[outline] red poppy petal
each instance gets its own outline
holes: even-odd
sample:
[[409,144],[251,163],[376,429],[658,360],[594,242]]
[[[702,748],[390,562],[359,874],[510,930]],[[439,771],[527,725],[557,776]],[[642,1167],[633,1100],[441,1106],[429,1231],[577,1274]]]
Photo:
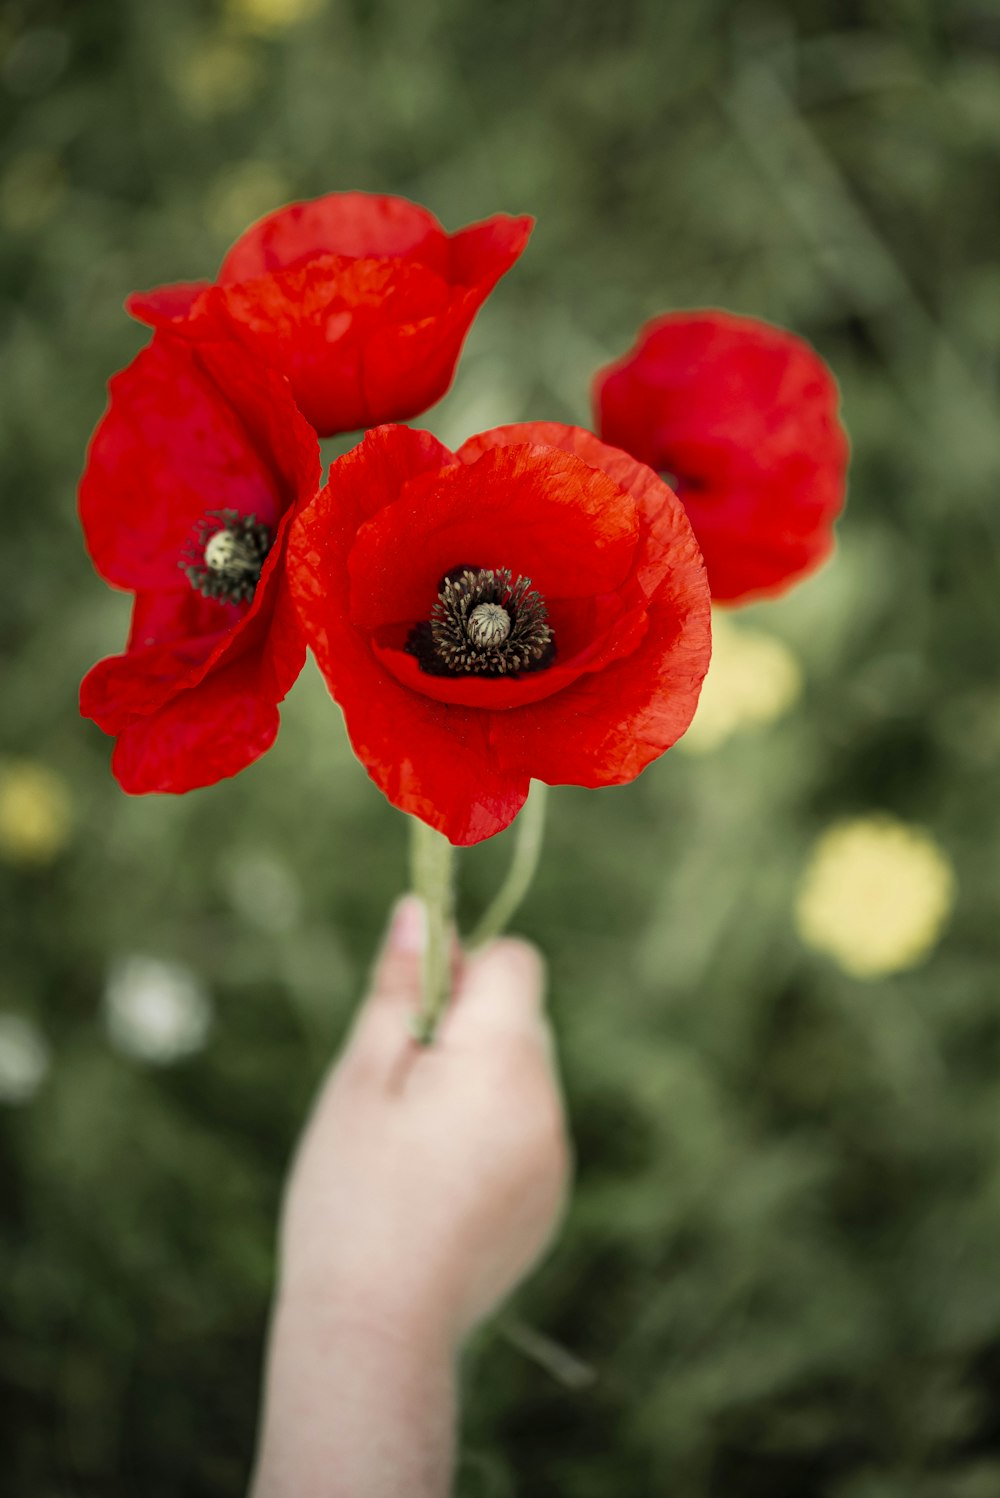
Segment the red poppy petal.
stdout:
[[[572,425],[549,422],[532,422],[502,426],[474,436],[461,446],[456,455],[463,462],[474,462],[486,451],[499,447],[529,443],[552,447],[575,455],[591,467],[604,473],[631,496],[639,507],[653,510],[662,503],[677,505],[677,497],[659,475],[627,453],[602,441],[586,429]],[[660,579],[654,568],[653,578],[647,578],[647,568],[640,548],[636,554],[636,580],[644,593],[649,593]]]
[[432,434],[401,426],[387,425],[371,429],[360,444],[333,464],[328,483],[293,521],[288,550],[288,578],[295,604],[305,620],[311,646],[323,648],[328,619],[337,627],[347,616],[348,573],[347,558],[357,532],[368,519],[396,500],[406,482],[455,462],[452,454]]
[[507,568],[516,576],[528,577],[545,598],[611,593],[628,574],[639,532],[635,501],[612,481],[570,454],[520,444],[487,451],[473,464],[459,464],[408,483],[397,501],[378,513],[359,532],[349,560],[352,618],[363,628],[428,618],[443,576],[457,566]]
[[468,226],[451,236],[449,245],[450,257],[450,279],[453,284],[479,288],[485,295],[517,260],[526,246],[536,221],[529,216],[496,215],[484,221]]
[[649,601],[649,630],[635,651],[598,674],[582,678],[562,693],[520,713],[496,721],[491,742],[501,764],[530,766],[530,774],[551,783],[610,784],[630,780],[685,732],[694,711],[710,655],[710,607],[703,562],[682,507],[673,491],[646,465],[581,428],[552,423],[528,423],[499,428],[472,438],[457,453],[467,462],[488,449],[505,443],[544,442],[570,452],[615,478],[638,502],[643,534],[636,551],[634,582]]
[[347,614],[347,555],[359,525],[398,494],[406,479],[453,461],[451,454],[429,434],[402,427],[382,427],[369,432],[361,444],[334,464],[329,484],[292,524],[287,575],[312,648],[333,695],[342,706],[353,746],[372,779],[394,804],[423,818],[458,843],[474,843],[500,830],[512,820],[527,796],[528,776],[498,769],[489,761],[488,716],[471,710],[442,706],[398,684],[375,663],[367,640],[353,626]]
[[[439,704],[407,689],[382,672],[374,692],[362,685],[361,672],[371,675],[371,656],[353,661],[356,675],[352,681],[342,677],[336,696],[342,707],[352,747],[372,780],[396,808],[421,818],[458,845],[471,845],[502,831],[517,815],[528,795],[529,777],[523,770],[500,767],[490,750],[491,714]],[[318,661],[329,681],[329,664]]]
[[135,718],[156,710],[187,683],[200,678],[224,643],[240,610],[207,600],[190,588],[183,591],[136,595],[128,647],[124,654],[99,661],[83,679],[79,693],[82,716],[93,719],[106,733],[117,733]]
[[[119,733],[126,724],[156,710],[172,696],[198,685],[210,672],[245,655],[255,656],[259,693],[273,701],[281,701],[297,678],[305,659],[305,646],[282,563],[283,537],[279,531],[279,539],[267,559],[249,609],[207,600],[193,589],[136,594],[127,650],[124,654],[99,661],[84,678],[80,694],[81,713],[109,733]],[[285,531],[290,515],[281,524]]]
[[186,321],[190,316],[198,299],[211,283],[203,281],[172,283],[144,292],[132,292],[125,300],[126,311],[134,318],[155,328],[166,327],[173,323]]
[[553,784],[570,783],[591,786],[626,783],[677,741],[691,723],[710,656],[710,599],[702,557],[681,506],[675,501],[647,508],[644,517],[649,527],[645,539],[647,577],[657,567],[662,577],[648,604],[649,631],[633,653],[596,674],[583,676],[564,692],[523,711],[495,718],[490,747],[501,768],[524,768],[533,776]]
[[455,464],[455,455],[429,432],[400,425],[384,424],[368,430],[360,443],[331,466],[328,483],[308,508],[314,514],[320,504],[336,522],[337,533],[351,537],[367,521],[396,500],[407,483]]
[[225,257],[217,286],[202,294],[202,285],[167,287],[131,296],[126,305],[135,317],[189,338],[236,337],[291,379],[298,405],[321,436],[417,416],[446,393],[471,322],[493,287],[523,251],[534,221],[500,215],[447,236],[431,213],[405,199],[346,192],[282,208],[248,230]]
[[226,604],[205,597],[191,587],[180,591],[140,593],[135,596],[129,634],[128,649],[133,650],[186,642],[196,637],[213,638],[222,637],[239,622],[246,612],[245,607]]
[[785,588],[827,555],[832,545],[832,525],[843,504],[848,445],[837,415],[838,389],[826,365],[803,340],[765,323],[717,311],[666,316],[646,326],[630,354],[595,377],[595,401],[602,435],[655,468],[677,474],[680,493],[705,554],[714,597],[730,601]]
[[314,487],[320,470],[316,438],[295,408],[287,384],[280,376],[250,364],[238,348],[225,345],[191,345],[160,335],[110,382],[109,408],[93,436],[78,497],[81,519],[94,565],[110,583],[139,591],[190,589],[180,565],[192,532],[207,512],[229,508],[276,528],[281,515],[300,494]]
[[[413,415],[432,386],[435,400],[449,380],[459,351],[452,328],[452,294],[444,280],[424,264],[395,260],[344,260],[328,255],[290,270],[217,289],[214,295],[232,333],[253,352],[287,373],[301,411],[322,435],[364,427],[401,409]],[[410,327],[418,322],[422,335],[414,340]]]
[[720,603],[752,602],[753,597],[778,595],[816,569],[834,550],[834,536],[831,518],[840,513],[844,492],[842,479],[819,472],[806,481],[811,503],[800,506],[798,518],[784,533],[775,526],[772,495],[767,490],[730,487],[723,503],[713,504],[711,494],[683,490],[683,500],[709,566],[713,598]]
[[193,639],[176,648],[162,647],[110,657],[99,661],[84,677],[80,690],[80,709],[82,716],[92,720],[107,734],[118,734],[129,724],[158,710],[177,693],[185,675],[194,673],[204,667],[206,659],[218,642],[214,636],[207,639]]
[[484,452],[507,446],[526,444],[554,448],[573,454],[593,468],[603,472],[636,498],[647,491],[656,490],[664,483],[655,473],[650,473],[646,464],[637,460],[628,453],[603,441],[585,428],[568,424],[544,421],[503,425],[472,436],[457,450],[456,457],[466,463],[477,462]]
[[236,242],[223,260],[218,279],[223,284],[255,278],[324,255],[355,257],[411,257],[444,273],[447,266],[447,236],[436,218],[426,209],[403,198],[355,192],[333,193],[310,201],[295,203],[276,210],[248,229]]
[[523,250],[535,221],[529,218],[512,219],[501,215],[460,232],[451,239],[450,301],[431,315],[429,309],[414,308],[411,320],[373,324],[363,342],[361,371],[362,409],[381,422],[402,421],[419,415],[445,395],[452,381],[465,338],[478,311],[500,278],[508,271]]
[[199,686],[174,697],[160,710],[129,724],[118,737],[112,760],[112,769],[122,789],[133,794],[157,792],[181,793],[210,784],[235,774],[261,756],[273,743],[280,722],[277,705],[259,693],[255,663],[249,658],[207,676]]
[[259,677],[258,692],[274,701],[280,701],[297,679],[305,659],[305,645],[297,612],[291,600],[285,562],[288,532],[295,513],[294,509],[287,512],[280,522],[274,544],[264,563],[252,602],[222,640],[204,666],[179,685],[193,686],[211,669],[231,664],[242,656],[253,656]]
[[429,308],[414,308],[411,320],[373,324],[363,344],[361,373],[362,409],[384,422],[407,420],[418,415],[442,398],[449,388],[470,325],[492,289],[522,253],[535,222],[530,217],[498,216],[460,231],[450,239],[450,301],[431,315]]
[[360,346],[360,409],[368,421],[395,422],[417,417],[445,395],[452,381],[464,341],[474,317],[488,292],[452,292],[450,305],[434,315],[404,323],[373,325]]

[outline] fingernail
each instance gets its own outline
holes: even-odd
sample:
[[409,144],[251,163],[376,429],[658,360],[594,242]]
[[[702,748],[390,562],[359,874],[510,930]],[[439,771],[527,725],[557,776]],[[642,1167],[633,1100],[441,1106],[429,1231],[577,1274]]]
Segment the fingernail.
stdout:
[[426,911],[423,901],[417,896],[411,894],[403,897],[397,902],[392,916],[388,944],[392,950],[402,954],[415,954],[424,952],[426,940],[427,922]]

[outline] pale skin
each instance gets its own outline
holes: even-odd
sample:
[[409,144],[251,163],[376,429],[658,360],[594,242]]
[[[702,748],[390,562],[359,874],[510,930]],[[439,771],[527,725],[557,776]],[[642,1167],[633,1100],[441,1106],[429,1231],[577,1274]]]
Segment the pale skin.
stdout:
[[408,1025],[419,1003],[424,917],[420,903],[409,896],[397,905],[367,996],[343,1052],[322,1087],[293,1164],[281,1218],[279,1284],[271,1322],[259,1450],[249,1498],[446,1498],[451,1491],[457,1428],[457,1361],[464,1339],[502,1302],[539,1260],[556,1232],[566,1197],[571,1167],[563,1107],[543,1005],[544,973],[536,950],[522,941],[502,939],[474,957],[456,956],[455,995],[433,1046],[421,1047],[409,1038]]

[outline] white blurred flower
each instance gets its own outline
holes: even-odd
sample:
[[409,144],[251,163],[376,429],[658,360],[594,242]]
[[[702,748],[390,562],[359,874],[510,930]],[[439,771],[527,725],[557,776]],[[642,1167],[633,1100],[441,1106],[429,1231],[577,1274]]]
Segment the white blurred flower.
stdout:
[[955,874],[947,855],[925,831],[882,814],[847,820],[831,827],[817,841],[799,887],[795,911],[797,929],[806,944],[833,957],[844,970],[858,978],[875,978],[916,966],[936,944],[951,912],[955,896]]
[[211,1026],[213,1014],[210,998],[198,977],[185,966],[142,955],[130,955],[115,962],[109,973],[104,996],[105,1021],[111,1043],[128,1056],[155,1065],[167,1065],[199,1050],[204,1046]]
[[0,1018],[0,1103],[15,1105],[27,1103],[35,1094],[50,1069],[50,1048],[36,1025],[24,1017],[13,1013],[1,1013]]
[[691,753],[705,753],[715,749],[738,730],[763,725],[776,720],[793,705],[801,693],[802,675],[798,659],[781,640],[763,631],[735,625],[717,611],[713,615],[713,654],[694,720],[679,745]]
[[275,935],[290,931],[300,923],[302,910],[302,896],[300,884],[288,866],[268,852],[247,852],[236,856],[226,870],[226,881],[231,905],[245,921]]

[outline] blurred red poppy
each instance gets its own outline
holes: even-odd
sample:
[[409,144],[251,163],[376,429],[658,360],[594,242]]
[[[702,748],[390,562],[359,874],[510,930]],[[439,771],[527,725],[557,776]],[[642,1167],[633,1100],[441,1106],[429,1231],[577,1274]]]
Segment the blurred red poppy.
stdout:
[[233,335],[288,376],[301,410],[322,436],[416,416],[445,395],[470,324],[496,283],[521,255],[534,223],[531,218],[498,215],[449,236],[429,211],[403,199],[349,191],[278,209],[247,230],[224,258],[217,281],[178,284],[132,295],[125,305],[139,321],[205,337],[206,331]]
[[849,443],[838,417],[838,388],[826,364],[804,340],[767,323],[718,311],[671,313],[644,326],[633,349],[617,362],[599,371],[594,381],[595,419],[600,435],[667,477],[683,502],[704,555],[714,599],[733,603],[783,591],[827,558],[833,546],[833,525],[844,504]]
[[508,826],[525,800],[530,779],[597,786],[628,782],[680,737],[692,718],[710,653],[710,599],[701,555],[682,507],[667,486],[648,469],[579,428],[536,422],[496,429],[471,439],[454,455],[428,433],[397,426],[381,426],[333,465],[327,485],[293,523],[288,558],[290,582],[305,630],[331,691],[343,709],[353,747],[370,775],[395,805],[436,827],[455,844],[475,844]]
[[321,479],[317,438],[297,410],[284,377],[252,365],[237,346],[191,343],[160,335],[109,383],[109,407],[93,435],[79,494],[80,515],[92,561],[106,581],[136,594],[126,653],[97,663],[81,684],[81,712],[117,738],[111,768],[126,792],[182,792],[234,774],[265,752],[277,734],[279,704],[301,669],[306,651],[290,600],[283,562],[289,524],[297,504],[313,496]]

